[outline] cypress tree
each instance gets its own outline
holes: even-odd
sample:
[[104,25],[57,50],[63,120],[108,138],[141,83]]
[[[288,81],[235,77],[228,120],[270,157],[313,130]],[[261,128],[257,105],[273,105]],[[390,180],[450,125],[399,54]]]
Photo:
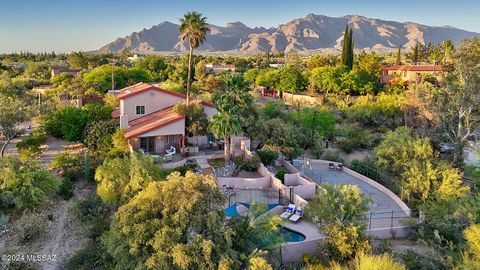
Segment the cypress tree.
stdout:
[[397,52],[396,65],[401,65],[401,49],[400,45]]
[[414,58],[412,60],[414,64],[417,64],[419,60],[419,43],[417,42],[414,48],[413,57]]
[[342,52],[342,56],[341,60],[343,65],[347,66],[347,52],[348,48],[347,47],[349,43],[349,29],[348,24],[347,24],[345,29],[343,43]]

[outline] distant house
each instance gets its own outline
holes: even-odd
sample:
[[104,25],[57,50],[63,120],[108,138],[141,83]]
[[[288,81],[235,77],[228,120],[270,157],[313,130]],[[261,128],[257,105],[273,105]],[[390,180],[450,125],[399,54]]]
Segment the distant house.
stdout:
[[52,69],[52,70],[51,74],[52,78],[64,73],[67,73],[73,75],[71,76],[75,76],[82,70],[74,69]]
[[53,85],[37,85],[39,86],[35,86],[32,88],[32,92],[41,93],[39,94],[44,94],[48,91],[53,89]]
[[139,56],[136,54],[133,55],[133,56],[126,58],[130,61],[133,62],[140,61],[145,59],[145,57]]
[[205,65],[205,72],[210,74],[214,74],[216,75],[224,73],[231,73],[235,72],[235,70],[236,66],[233,64],[227,64],[211,63],[213,64],[209,64]]
[[273,63],[268,65],[270,66],[268,67],[273,68],[280,68],[285,66],[285,64],[281,63]]
[[381,82],[384,84],[392,84],[396,81],[401,81],[406,86],[417,81],[418,78],[423,77],[423,78],[428,77],[435,79],[435,83],[439,83],[443,82],[444,72],[448,70],[443,66],[439,65],[395,65],[391,66],[385,66],[383,69]]
[[[112,113],[112,117],[120,119],[120,128],[125,129],[125,136],[130,145],[133,150],[142,149],[146,152],[160,155],[165,153],[165,150],[172,146],[178,149],[182,147],[183,138],[185,135],[185,116],[173,112],[173,108],[177,103],[186,101],[186,96],[182,94],[146,83],[139,83],[120,90],[116,95],[120,101],[120,107]],[[217,111],[214,104],[209,102],[197,100],[191,102],[200,102],[203,106],[207,117],[211,118]]]
[[22,62],[13,62],[9,64],[8,63],[7,67],[19,69],[24,69],[28,67],[28,65]]

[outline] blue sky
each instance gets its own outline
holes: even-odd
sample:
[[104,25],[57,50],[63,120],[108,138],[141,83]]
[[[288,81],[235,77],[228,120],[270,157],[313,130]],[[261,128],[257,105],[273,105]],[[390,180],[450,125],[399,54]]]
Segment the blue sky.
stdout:
[[480,20],[478,16],[480,0],[457,0],[453,1],[437,0],[405,0],[401,1],[375,0],[338,0],[334,1],[314,0],[239,0],[235,1],[217,0],[102,0],[2,0],[0,6],[0,53],[18,51],[47,51],[68,52],[76,50],[85,51],[97,49],[118,37],[122,37],[164,21],[178,22],[178,18],[188,11],[193,10],[202,12],[212,24],[223,25],[228,22],[241,21],[250,26],[276,26],[296,18],[303,17],[309,13],[320,14],[334,17],[355,14],[380,19],[400,21],[411,21],[434,26],[448,25],[480,33]]

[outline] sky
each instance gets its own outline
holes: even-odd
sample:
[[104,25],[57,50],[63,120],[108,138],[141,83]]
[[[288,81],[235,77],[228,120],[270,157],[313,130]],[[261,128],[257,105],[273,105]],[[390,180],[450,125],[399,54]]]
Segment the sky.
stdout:
[[347,15],[360,15],[372,18],[404,22],[410,21],[433,26],[449,25],[469,31],[480,32],[480,0],[404,0],[400,1],[376,0],[264,0],[240,0],[234,1],[222,0],[71,0],[0,0],[0,53],[27,51],[34,52],[63,52],[96,50],[119,37],[123,37],[164,21],[176,22],[188,11],[198,11],[208,18],[209,23],[223,26],[229,22],[240,21],[251,27],[259,26],[272,27],[306,15],[310,13],[335,17]]

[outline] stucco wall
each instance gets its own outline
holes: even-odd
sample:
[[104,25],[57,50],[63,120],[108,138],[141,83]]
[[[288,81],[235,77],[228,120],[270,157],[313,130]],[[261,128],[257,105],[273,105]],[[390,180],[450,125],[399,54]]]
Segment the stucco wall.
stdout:
[[184,100],[182,98],[157,91],[153,90],[149,90],[126,98],[120,101],[120,108],[122,109],[121,114],[128,114],[128,120],[131,121],[140,117],[144,115],[136,115],[136,106],[145,106],[145,113],[148,114],[164,109]]
[[294,193],[298,195],[304,199],[308,200],[312,198],[315,193],[316,188],[316,184],[312,183],[306,185],[302,185],[294,187]]
[[290,243],[281,247],[282,251],[282,262],[285,263],[296,262],[301,261],[303,254],[316,254],[320,246],[324,243],[324,239],[317,239],[319,240],[306,241],[295,243]]
[[211,119],[210,118],[214,115],[217,114],[217,109],[212,107],[206,106],[204,104],[203,108],[204,106],[204,111],[207,116],[207,118]]
[[217,177],[217,182],[219,187],[223,187],[223,185],[230,186],[235,186],[235,188],[246,189],[265,189],[270,188],[270,183],[271,183],[269,175],[265,177],[257,178],[236,178],[230,177],[232,178],[222,177]]

